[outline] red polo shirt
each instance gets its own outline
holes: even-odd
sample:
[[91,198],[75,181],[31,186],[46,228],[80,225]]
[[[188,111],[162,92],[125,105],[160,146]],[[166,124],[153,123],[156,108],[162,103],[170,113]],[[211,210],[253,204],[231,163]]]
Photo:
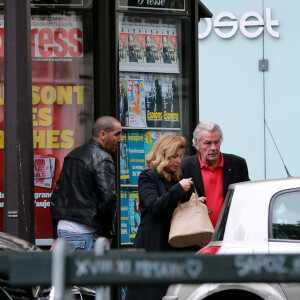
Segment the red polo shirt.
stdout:
[[209,216],[214,227],[215,227],[223,204],[223,175],[222,171],[224,163],[223,155],[220,152],[220,161],[218,165],[211,170],[207,165],[202,162],[199,152],[199,159],[204,186],[205,196],[207,200],[206,203],[208,211],[212,210],[212,212]]

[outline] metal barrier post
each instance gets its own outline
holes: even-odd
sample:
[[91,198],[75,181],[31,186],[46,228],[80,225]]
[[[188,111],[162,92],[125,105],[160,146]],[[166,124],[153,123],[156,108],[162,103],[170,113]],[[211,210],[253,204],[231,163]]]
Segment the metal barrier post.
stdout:
[[74,300],[74,299],[70,291],[70,289],[66,288],[66,255],[72,251],[70,245],[66,241],[62,239],[58,239],[55,244],[54,249],[52,253],[52,262],[51,279],[52,285],[54,289],[54,300]]
[[[104,255],[105,251],[108,251],[110,248],[110,246],[107,239],[103,237],[101,237],[97,239],[95,245],[95,255],[98,256]],[[110,287],[108,286],[103,286],[96,289],[96,299],[94,300],[110,300]]]

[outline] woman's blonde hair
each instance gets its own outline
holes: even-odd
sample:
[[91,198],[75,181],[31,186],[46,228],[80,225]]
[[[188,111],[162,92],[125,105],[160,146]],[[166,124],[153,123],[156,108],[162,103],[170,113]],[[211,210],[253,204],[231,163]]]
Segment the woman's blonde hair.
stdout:
[[178,168],[175,173],[170,173],[166,171],[166,167],[167,167],[171,159],[176,153],[178,149],[185,149],[186,141],[185,137],[170,135],[163,135],[157,140],[152,149],[148,155],[146,155],[146,166],[149,168],[153,168],[159,173],[163,175],[168,181],[175,180],[180,180],[181,168]]

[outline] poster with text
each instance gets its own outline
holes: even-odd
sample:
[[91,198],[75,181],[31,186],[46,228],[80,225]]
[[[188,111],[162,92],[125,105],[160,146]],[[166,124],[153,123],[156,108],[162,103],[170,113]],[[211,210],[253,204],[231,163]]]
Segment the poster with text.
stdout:
[[[93,91],[86,90],[82,77],[84,71],[83,32],[83,21],[81,15],[32,15],[31,20],[31,43],[32,65],[32,108],[33,130],[34,166],[34,196],[36,223],[36,239],[52,239],[52,223],[50,211],[50,199],[60,173],[64,158],[71,150],[87,141],[90,137],[93,115]],[[0,45],[0,208],[4,205],[3,175],[4,133],[4,82],[3,78],[4,32],[3,16],[0,16],[0,37],[2,41]],[[0,230],[3,230],[3,217],[0,213]]]

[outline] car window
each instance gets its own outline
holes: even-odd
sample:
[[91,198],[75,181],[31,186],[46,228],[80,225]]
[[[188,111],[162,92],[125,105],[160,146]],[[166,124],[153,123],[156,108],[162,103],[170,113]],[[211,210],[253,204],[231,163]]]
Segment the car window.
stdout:
[[283,192],[275,196],[272,201],[270,208],[270,212],[271,220],[270,224],[271,228],[270,233],[270,238],[276,239],[293,240],[300,240],[300,190],[293,191]]
[[229,189],[224,200],[223,206],[217,223],[212,239],[212,241],[223,241],[224,234],[228,216],[230,206],[234,191],[233,189]]

